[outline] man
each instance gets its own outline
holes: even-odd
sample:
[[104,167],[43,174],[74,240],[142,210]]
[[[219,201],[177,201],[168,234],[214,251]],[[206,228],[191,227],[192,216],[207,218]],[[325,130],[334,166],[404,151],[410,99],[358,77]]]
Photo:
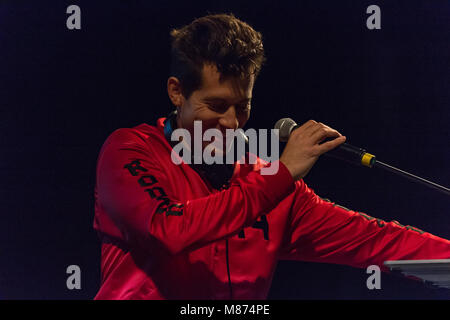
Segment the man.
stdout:
[[[101,270],[103,279],[96,299],[266,299],[278,259],[288,259],[345,264],[357,267],[379,265],[384,271],[383,262],[387,260],[450,258],[450,241],[432,235],[394,221],[389,223],[336,205],[317,196],[302,179],[321,155],[343,143],[346,139],[339,132],[321,123],[310,120],[292,133],[280,159],[269,165],[259,161],[255,164],[214,165],[176,164],[171,160],[172,147],[171,134],[178,127],[193,133],[195,120],[202,121],[203,130],[214,128],[221,130],[242,128],[249,118],[253,86],[264,59],[261,35],[245,23],[230,15],[210,15],[196,20],[181,29],[172,31],[172,75],[167,82],[168,95],[177,112],[168,117],[159,119],[156,126],[142,124],[136,127],[118,129],[110,135],[101,149],[97,164],[95,218],[94,225],[102,242]],[[276,163],[278,169],[274,175],[261,175],[261,168]],[[224,145],[216,147],[215,152],[226,152]]]

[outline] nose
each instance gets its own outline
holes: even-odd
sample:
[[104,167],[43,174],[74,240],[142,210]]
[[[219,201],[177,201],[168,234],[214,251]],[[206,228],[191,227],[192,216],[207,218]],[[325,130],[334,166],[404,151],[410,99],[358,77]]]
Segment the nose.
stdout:
[[236,116],[236,110],[234,106],[230,106],[225,113],[223,113],[219,120],[219,124],[226,129],[232,129],[236,130],[239,126],[239,122]]

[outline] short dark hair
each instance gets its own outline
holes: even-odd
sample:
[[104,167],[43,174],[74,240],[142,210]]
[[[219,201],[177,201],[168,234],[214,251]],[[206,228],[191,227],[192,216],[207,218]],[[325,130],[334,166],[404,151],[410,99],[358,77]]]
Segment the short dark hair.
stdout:
[[170,33],[172,39],[171,54],[171,76],[177,77],[180,81],[183,95],[187,98],[201,86],[202,65],[211,63],[216,66],[222,77],[235,76],[258,75],[265,60],[261,33],[257,32],[248,24],[238,19],[232,14],[215,14],[202,17],[179,29],[173,29]]

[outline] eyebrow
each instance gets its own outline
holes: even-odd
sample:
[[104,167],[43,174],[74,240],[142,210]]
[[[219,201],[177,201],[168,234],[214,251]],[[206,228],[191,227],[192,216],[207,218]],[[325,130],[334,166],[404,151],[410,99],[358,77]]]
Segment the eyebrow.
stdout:
[[[214,102],[227,103],[228,101],[228,100],[223,98],[217,97],[206,97],[202,100],[209,102]],[[245,98],[241,100],[238,102],[236,103],[238,104],[251,101],[252,98],[251,97],[249,98]]]

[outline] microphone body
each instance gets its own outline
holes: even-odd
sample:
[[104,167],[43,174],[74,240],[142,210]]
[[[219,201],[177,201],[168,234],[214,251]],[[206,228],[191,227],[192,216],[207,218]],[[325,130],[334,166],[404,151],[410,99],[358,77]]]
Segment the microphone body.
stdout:
[[[355,164],[373,168],[371,167],[383,169],[404,177],[408,179],[439,191],[449,196],[450,196],[450,188],[438,184],[412,174],[384,163],[377,160],[375,156],[367,152],[361,148],[355,147],[346,143],[344,143],[334,149],[323,154],[328,156],[342,160]],[[287,142],[292,131],[300,127],[295,121],[289,118],[284,118],[277,121],[274,128],[279,130],[279,140],[283,142]]]
[[[372,167],[376,161],[376,157],[368,152],[364,149],[357,147],[351,145],[347,143],[343,143],[343,144],[323,154],[326,156],[349,162],[353,164],[360,165],[368,167]],[[279,137],[280,141],[286,142],[289,138],[290,134],[296,129],[300,127],[295,121],[289,118],[284,118],[277,121],[274,128],[279,130]]]

